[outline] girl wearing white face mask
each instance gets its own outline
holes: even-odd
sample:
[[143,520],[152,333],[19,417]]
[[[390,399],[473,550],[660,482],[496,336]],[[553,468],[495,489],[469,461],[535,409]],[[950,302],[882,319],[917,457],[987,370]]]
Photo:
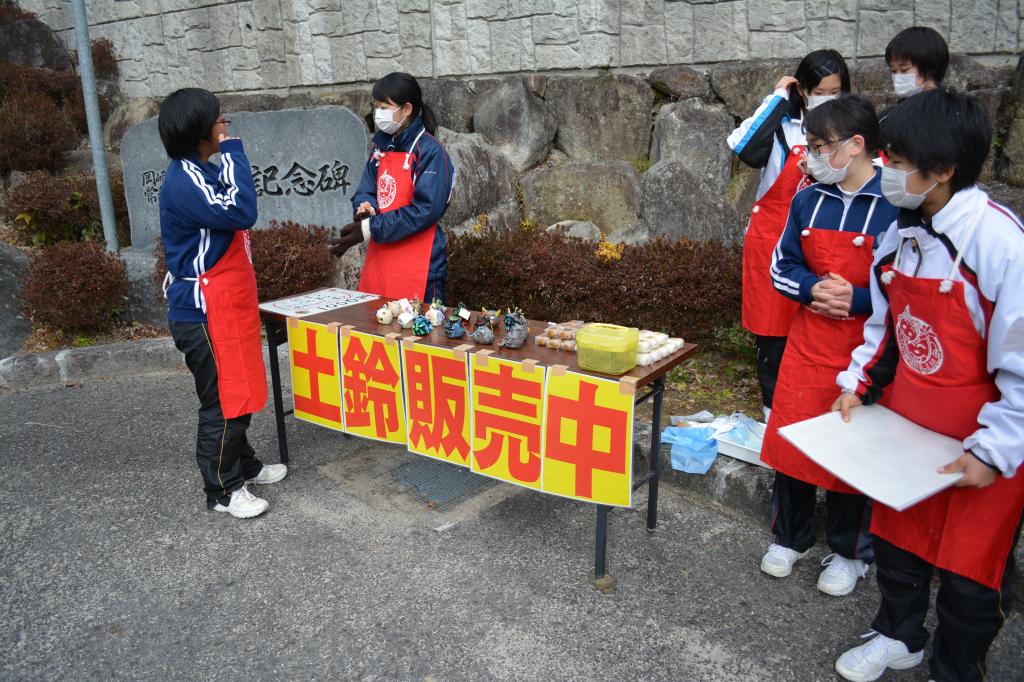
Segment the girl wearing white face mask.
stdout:
[[423,102],[422,91],[415,78],[406,73],[394,72],[376,82],[372,92],[376,132],[372,138],[373,149],[352,200],[356,221],[343,227],[340,238],[332,240],[332,255],[341,256],[349,248],[364,241],[369,245],[360,278],[359,290],[395,299],[418,297],[426,301],[445,298],[445,282],[447,274],[446,235],[437,224],[446,211],[451,197],[455,174],[451,159],[435,136],[436,122],[431,109]]
[[813,109],[805,118],[808,147],[808,167],[819,182],[799,192],[792,201],[788,223],[773,253],[771,272],[776,291],[801,305],[789,333],[761,455],[765,462],[776,469],[771,518],[775,540],[761,560],[762,571],[776,577],[785,577],[815,543],[814,512],[817,487],[827,489],[827,543],[833,553],[825,558],[817,586],[821,591],[834,596],[849,595],[874,559],[869,534],[870,504],[866,498],[825,471],[779,436],[777,429],[827,412],[835,396],[835,375],[848,365],[851,351],[861,342],[863,324],[872,308],[868,284],[875,245],[897,215],[897,209],[882,196],[880,171],[872,162],[880,141],[879,124],[872,103],[857,95],[847,95]]
[[806,143],[802,123],[805,112],[842,93],[851,91],[848,69],[841,55],[833,50],[818,50],[808,54],[801,62],[793,76],[784,76],[752,115],[730,134],[727,141],[730,147],[746,165],[761,169],[761,177],[743,246],[742,324],[756,337],[758,377],[766,416],[771,408],[777,375],[790,325],[796,313],[797,304],[778,294],[773,287],[769,270],[772,252],[785,226],[791,200],[799,188],[808,183],[800,164]]
[[940,34],[931,28],[923,27],[912,27],[898,33],[889,43],[885,52],[885,59],[892,75],[893,88],[896,95],[902,98],[911,96],[920,92],[935,89],[942,83],[949,61],[949,53],[947,44]]

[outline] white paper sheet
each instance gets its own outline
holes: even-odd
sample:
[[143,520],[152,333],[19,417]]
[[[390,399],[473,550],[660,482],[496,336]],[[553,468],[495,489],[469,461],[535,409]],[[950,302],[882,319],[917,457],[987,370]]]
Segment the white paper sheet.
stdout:
[[937,469],[959,458],[963,452],[962,442],[926,429],[880,405],[852,409],[850,423],[844,423],[839,412],[832,412],[779,429],[779,434],[813,460],[838,478],[872,498],[901,511],[949,487],[961,478],[963,474],[938,474]]
[[267,312],[279,313],[291,317],[305,317],[361,303],[375,298],[375,296],[361,292],[335,288],[328,288],[321,290],[268,302],[260,304],[260,309]]

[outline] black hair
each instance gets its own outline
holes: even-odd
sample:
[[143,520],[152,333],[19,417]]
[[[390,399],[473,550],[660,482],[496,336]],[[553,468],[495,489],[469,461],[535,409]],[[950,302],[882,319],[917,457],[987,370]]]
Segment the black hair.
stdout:
[[[849,93],[851,89],[851,83],[849,71],[845,60],[838,51],[830,50],[815,50],[806,55],[800,63],[794,75],[806,95],[810,96],[811,90],[818,86],[823,79],[834,74],[839,74],[842,92]],[[803,99],[794,87],[790,94],[790,109],[792,117],[799,118],[805,109],[805,104]]]
[[875,108],[869,100],[857,94],[845,94],[834,100],[826,101],[808,112],[804,120],[805,131],[825,141],[844,140],[860,134],[863,138],[867,152],[873,155],[880,149],[881,143],[880,125]]
[[924,80],[932,80],[937,85],[941,84],[945,76],[949,61],[949,50],[946,42],[938,32],[928,27],[912,27],[899,32],[888,44],[885,51],[885,62],[891,66],[894,61],[906,60],[913,64]]
[[201,88],[184,88],[171,93],[162,103],[159,110],[158,125],[160,137],[168,156],[173,159],[185,158],[195,153],[201,141],[208,139],[210,131],[220,115],[221,107],[219,100],[213,93]]
[[413,76],[404,72],[393,72],[376,81],[372,89],[372,98],[379,101],[390,101],[401,107],[411,102],[413,106],[412,117],[422,117],[424,126],[428,133],[435,134],[437,129],[436,117],[431,109],[423,101],[421,87]]
[[940,88],[915,95],[898,104],[882,121],[882,138],[885,151],[904,157],[924,174],[955,169],[949,186],[954,193],[972,186],[978,181],[992,141],[992,127],[986,110],[975,97]]

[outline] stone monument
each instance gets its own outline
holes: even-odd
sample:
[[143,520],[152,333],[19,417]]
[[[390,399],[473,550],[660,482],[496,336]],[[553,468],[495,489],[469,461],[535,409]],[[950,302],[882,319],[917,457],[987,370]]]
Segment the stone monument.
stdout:
[[[253,113],[241,112],[223,112],[231,122],[228,134],[242,139],[254,175],[259,213],[257,227],[267,227],[272,220],[339,227],[352,220],[351,198],[360,180],[369,152],[369,135],[364,121],[346,107],[324,106],[312,108]],[[131,128],[122,141],[121,156],[134,250],[152,251],[159,236],[159,192],[169,162],[159,137],[155,116]]]

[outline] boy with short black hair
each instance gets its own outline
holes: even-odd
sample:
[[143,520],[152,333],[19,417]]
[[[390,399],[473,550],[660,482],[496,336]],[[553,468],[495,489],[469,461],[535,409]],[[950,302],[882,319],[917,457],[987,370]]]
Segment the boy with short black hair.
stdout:
[[[285,464],[261,465],[245,435],[253,413],[263,409],[267,396],[255,275],[251,261],[248,231],[257,220],[256,194],[252,174],[240,140],[226,136],[230,121],[222,117],[219,100],[210,92],[197,88],[185,88],[168,95],[160,107],[158,127],[166,152],[171,159],[160,193],[160,226],[167,270],[163,291],[169,303],[168,317],[171,334],[193,376],[200,403],[196,457],[204,482],[208,508],[240,518],[259,516],[269,508],[267,501],[250,494],[245,483],[269,484],[281,480],[288,473]],[[221,153],[221,167],[209,162],[211,155]]]
[[1010,603],[1010,575],[1024,507],[1024,476],[1017,473],[1024,457],[1024,273],[1024,230],[1018,218],[976,186],[992,138],[986,110],[972,97],[936,89],[913,97],[898,105],[881,126],[890,164],[883,168],[882,190],[888,200],[902,209],[877,251],[871,286],[873,312],[864,328],[864,343],[854,351],[849,368],[836,379],[843,392],[833,407],[849,421],[852,407],[879,402],[921,426],[963,441],[963,455],[939,471],[964,474],[956,485],[899,513],[876,501],[871,524],[882,603],[872,626],[876,635],[870,642],[845,652],[836,662],[836,670],[848,680],[876,680],[887,668],[906,669],[921,663],[928,634],[925,628],[932,574],[938,569],[941,584],[937,599],[938,626],[934,634],[930,669],[932,680],[982,680],[987,652],[1001,626]]
[[942,84],[949,62],[949,50],[946,42],[938,32],[928,27],[911,27],[900,32],[890,41],[885,50],[885,60],[892,74],[894,90],[898,97],[908,97],[923,91],[935,89]]

